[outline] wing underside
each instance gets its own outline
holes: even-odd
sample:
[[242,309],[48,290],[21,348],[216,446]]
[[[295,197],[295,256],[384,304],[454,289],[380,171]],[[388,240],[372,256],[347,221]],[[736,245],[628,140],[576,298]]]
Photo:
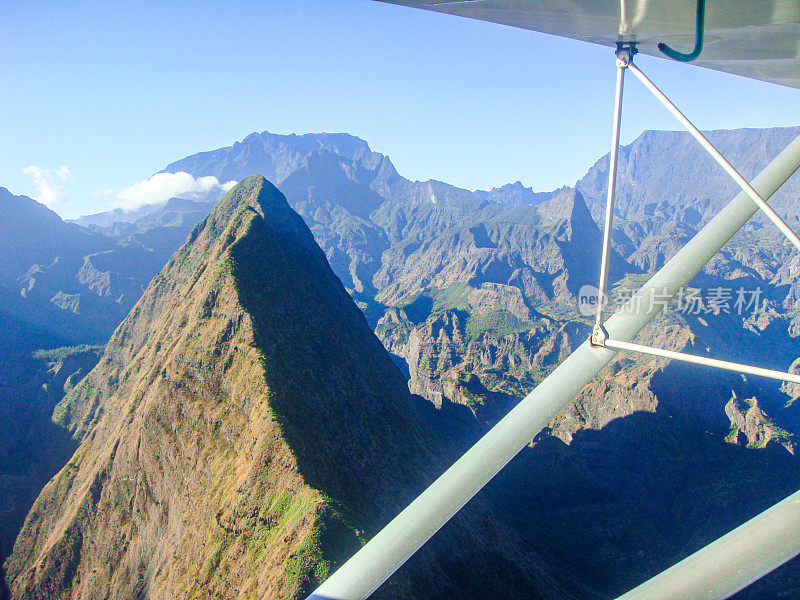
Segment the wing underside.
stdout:
[[[639,52],[664,58],[656,44],[663,42],[678,50],[690,50],[694,44],[696,0],[426,0],[379,0],[384,2],[457,15],[614,47],[618,41],[636,41]],[[755,79],[800,89],[800,0],[737,1],[706,0],[704,51],[692,64]]]

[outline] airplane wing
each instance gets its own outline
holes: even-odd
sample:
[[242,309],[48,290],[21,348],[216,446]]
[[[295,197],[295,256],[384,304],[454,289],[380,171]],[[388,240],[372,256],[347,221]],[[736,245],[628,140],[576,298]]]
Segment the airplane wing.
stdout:
[[[384,0],[379,1],[457,15],[614,47],[618,41],[635,41],[641,53],[665,58],[656,46],[661,41],[678,50],[690,50],[694,44],[696,0]],[[755,79],[800,89],[800,0],[706,0],[704,51],[692,64]]]

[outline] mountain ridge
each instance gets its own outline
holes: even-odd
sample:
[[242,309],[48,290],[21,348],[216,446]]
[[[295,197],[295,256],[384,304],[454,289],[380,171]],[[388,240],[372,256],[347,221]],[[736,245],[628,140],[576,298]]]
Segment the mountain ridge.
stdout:
[[[154,598],[236,594],[242,597],[302,598],[441,468],[435,442],[416,413],[403,378],[332,271],[306,225],[271,184],[256,175],[240,182],[190,235],[115,332],[97,366],[56,408],[56,417],[82,442],[72,459],[44,489],[27,518],[7,565],[13,595],[33,598],[101,596],[124,599],[132,593]],[[558,588],[529,555],[505,547],[513,538],[478,505],[445,529],[437,543],[453,549],[451,553],[421,555],[383,590],[386,598],[442,598],[454,593],[477,599],[493,589],[500,595]],[[461,559],[477,567],[476,574],[458,572]]]

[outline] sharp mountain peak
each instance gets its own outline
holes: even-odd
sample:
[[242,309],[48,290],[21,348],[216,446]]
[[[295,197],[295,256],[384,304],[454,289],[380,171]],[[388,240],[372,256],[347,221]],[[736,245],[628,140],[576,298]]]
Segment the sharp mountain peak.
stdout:
[[[82,442],[72,459],[43,489],[21,531],[6,566],[14,597],[188,598],[192,596],[296,599],[304,596],[443,468],[440,445],[415,407],[403,377],[330,267],[307,226],[273,185],[257,174],[240,181],[190,234],[112,336],[98,365],[56,408],[55,417]],[[534,556],[505,556],[506,530],[477,507],[450,524],[437,542],[460,550],[458,561],[445,553],[420,553],[413,571],[395,577],[388,598],[427,597],[474,586],[472,597],[484,597],[513,584],[528,596],[553,585]],[[476,577],[463,577],[461,563],[473,565]]]

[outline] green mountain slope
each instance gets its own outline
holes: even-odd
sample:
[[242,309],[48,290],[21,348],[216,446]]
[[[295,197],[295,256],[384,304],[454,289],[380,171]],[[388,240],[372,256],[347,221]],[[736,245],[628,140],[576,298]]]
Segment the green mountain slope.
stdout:
[[[28,516],[6,567],[13,596],[20,598],[213,598],[299,598],[315,585],[441,470],[450,458],[416,410],[401,375],[332,271],[303,221],[265,179],[253,175],[232,190],[178,250],[113,335],[98,365],[56,408],[56,417],[81,443],[71,460],[45,487]],[[423,552],[380,591],[387,598],[570,597],[551,579],[534,554],[521,549],[515,536],[495,521],[481,499],[437,537],[435,550]]]

